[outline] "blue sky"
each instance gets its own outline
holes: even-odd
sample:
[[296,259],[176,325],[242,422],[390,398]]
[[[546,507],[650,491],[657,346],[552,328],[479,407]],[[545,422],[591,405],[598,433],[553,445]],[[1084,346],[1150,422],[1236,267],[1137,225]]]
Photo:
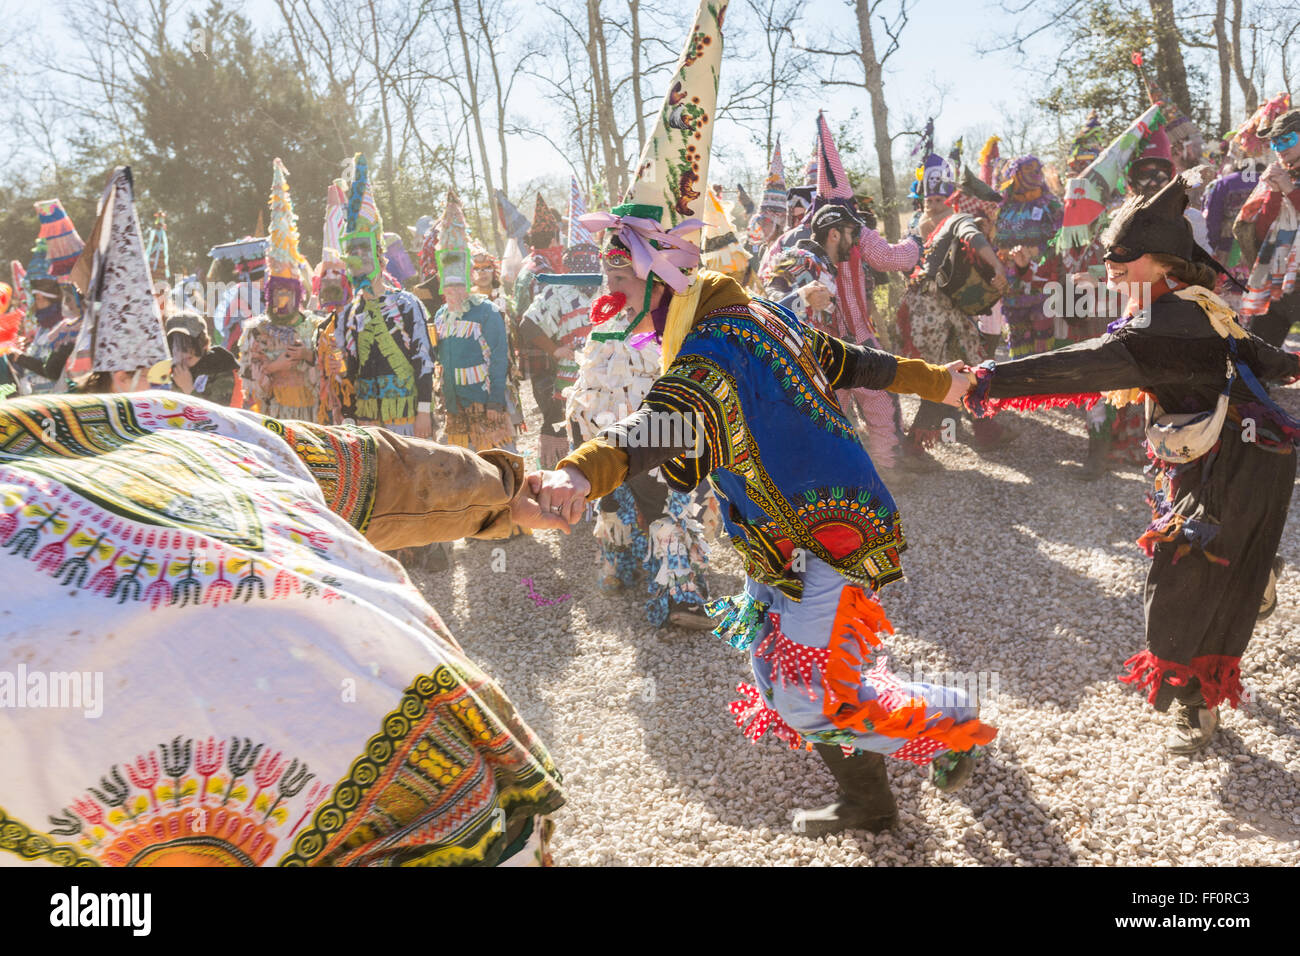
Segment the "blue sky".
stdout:
[[[936,143],[944,152],[959,135],[965,137],[969,157],[990,133],[1006,134],[1006,116],[1020,114],[1042,84],[1032,65],[1041,65],[1061,42],[1047,33],[1030,42],[1026,58],[1005,54],[980,56],[976,44],[988,45],[1010,34],[1016,22],[995,0],[914,0],[910,20],[902,35],[902,47],[887,63],[885,83],[892,129],[899,130],[936,112]],[[806,155],[812,140],[816,110],[825,109],[834,128],[857,108],[868,156],[874,156],[869,133],[870,111],[866,91],[841,87],[815,87],[812,91],[787,98],[778,111],[777,126],[787,150]],[[851,9],[841,0],[807,0],[802,34],[807,44],[824,47],[857,44],[857,26]],[[751,145],[749,132],[722,118],[716,128],[715,178],[728,182],[761,174],[762,151]],[[46,6],[38,12],[21,0],[0,0],[0,9],[12,25],[40,24],[71,57],[80,51],[63,17]],[[512,157],[526,155],[529,169],[541,176],[565,176],[569,170],[564,160],[543,142],[513,137],[508,142]],[[683,10],[674,36],[664,38],[676,49],[681,43],[695,0],[659,0],[654,9]],[[273,0],[245,0],[243,7],[255,23],[280,23]],[[550,109],[538,93],[522,88],[512,102],[512,110],[530,115]],[[521,31],[531,29],[543,12],[527,0],[515,0]],[[727,25],[734,27],[754,16],[743,0],[732,0]],[[895,159],[905,156],[916,140],[907,137],[896,141]],[[723,84],[729,82],[728,67],[736,61],[723,61]],[[843,59],[841,68],[853,71],[854,63]],[[651,90],[652,102],[657,102],[663,90]],[[192,8],[202,9],[204,0],[193,0]],[[489,150],[495,150],[495,137],[489,133]],[[896,9],[897,0],[888,0],[883,6]],[[181,28],[184,17],[172,20]]]

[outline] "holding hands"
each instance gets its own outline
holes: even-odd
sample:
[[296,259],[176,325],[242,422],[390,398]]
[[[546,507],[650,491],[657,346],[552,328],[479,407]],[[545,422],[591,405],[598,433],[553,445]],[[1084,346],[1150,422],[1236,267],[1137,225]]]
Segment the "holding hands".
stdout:
[[944,366],[948,369],[951,379],[951,386],[943,401],[944,404],[956,407],[961,407],[963,398],[975,385],[977,381],[975,370],[962,361],[954,361]]
[[579,521],[585,509],[591,488],[589,482],[578,468],[567,466],[560,470],[535,472],[526,477],[526,487],[515,499],[511,508],[513,519],[523,527],[531,529],[558,529],[567,534],[571,526]]

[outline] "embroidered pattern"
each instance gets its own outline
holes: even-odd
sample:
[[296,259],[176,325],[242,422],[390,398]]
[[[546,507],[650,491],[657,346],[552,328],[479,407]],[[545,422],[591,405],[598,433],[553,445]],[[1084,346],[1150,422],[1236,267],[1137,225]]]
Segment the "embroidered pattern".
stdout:
[[377,478],[376,442],[373,436],[359,427],[337,426],[328,430],[303,422],[283,423],[274,419],[264,419],[266,428],[285,439],[307,466],[321,488],[330,509],[364,534],[371,515]]
[[[381,861],[401,865],[450,865],[493,862],[505,848],[511,820],[552,812],[563,803],[554,785],[559,777],[546,753],[518,722],[513,727],[489,719],[489,713],[513,713],[503,696],[485,676],[456,675],[443,665],[430,675],[418,677],[348,772],[298,837],[280,865],[366,865]],[[507,754],[523,734],[533,757],[526,765],[489,762],[484,752]],[[491,711],[479,707],[478,696],[487,696]]]
[[[152,608],[285,598],[297,594],[333,600],[340,596],[318,570],[335,539],[320,528],[262,524],[258,503],[276,500],[311,515],[321,508],[284,485],[262,483],[271,476],[253,456],[232,460],[226,452],[202,454],[210,446],[216,449],[203,408],[166,399],[135,400],[98,396],[10,401],[0,411],[0,548],[35,563],[37,569],[65,586],[123,603],[144,602]],[[373,441],[363,434],[350,449],[325,441],[326,433],[297,422],[291,431],[278,421],[262,419],[270,431],[283,435],[319,477],[346,517],[363,524],[373,503]],[[184,436],[168,433],[181,425],[190,426]]]

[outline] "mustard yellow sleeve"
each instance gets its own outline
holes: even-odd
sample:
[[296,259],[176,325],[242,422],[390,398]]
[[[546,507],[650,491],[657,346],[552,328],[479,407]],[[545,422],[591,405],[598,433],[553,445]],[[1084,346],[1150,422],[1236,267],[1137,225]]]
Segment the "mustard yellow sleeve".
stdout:
[[591,491],[587,497],[590,502],[611,493],[625,481],[628,471],[629,459],[626,451],[611,444],[599,437],[584,443],[559,462],[556,469],[571,465],[582,472],[591,485]]
[[886,388],[887,391],[902,394],[913,394],[931,401],[941,403],[949,392],[952,382],[948,369],[943,366],[931,364],[919,359],[900,358],[897,361],[897,366],[893,380]]

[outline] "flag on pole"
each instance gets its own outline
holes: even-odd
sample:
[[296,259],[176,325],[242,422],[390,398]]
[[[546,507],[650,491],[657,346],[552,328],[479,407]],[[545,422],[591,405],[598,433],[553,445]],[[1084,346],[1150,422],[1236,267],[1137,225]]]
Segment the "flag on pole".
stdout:
[[568,224],[568,246],[572,247],[579,244],[594,244],[594,239],[590,232],[577,220],[587,212],[583,198],[576,177],[571,176],[571,185]]

